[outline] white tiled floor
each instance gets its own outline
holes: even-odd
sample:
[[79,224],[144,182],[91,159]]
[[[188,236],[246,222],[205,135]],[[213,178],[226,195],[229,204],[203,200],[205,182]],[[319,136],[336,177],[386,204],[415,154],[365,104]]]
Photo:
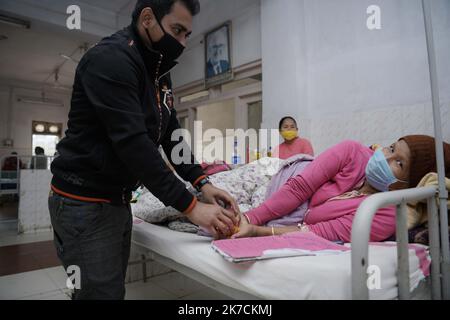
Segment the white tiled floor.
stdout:
[[42,232],[21,234],[17,234],[17,220],[13,220],[9,221],[4,221],[0,222],[0,246],[6,246],[20,244],[35,242],[46,241],[53,240],[53,232]]
[[186,277],[181,274],[176,272],[172,272],[163,276],[159,276],[152,279],[151,281],[158,286],[165,289],[172,294],[179,298],[192,294],[196,293],[207,288],[201,284]]
[[34,271],[0,277],[0,299],[6,299],[10,300],[15,299],[24,299],[29,298],[34,299],[33,297],[39,298],[40,297],[47,297],[50,295],[54,295],[64,293],[49,276],[49,274],[45,271],[48,269],[43,269]]
[[176,300],[177,296],[162,288],[156,285],[151,281],[144,282],[140,281],[132,283],[126,285],[126,295],[125,299],[130,300]]
[[[57,267],[0,277],[0,300],[69,300],[70,295],[69,291],[65,286],[66,276],[62,267]],[[149,279],[145,283],[142,281],[126,284],[126,299],[133,300],[175,300],[179,299],[188,300],[227,300],[230,298],[222,294],[188,278],[176,272],[171,273]]]
[[[66,273],[62,267],[56,267],[0,277],[0,300],[25,299],[30,300],[68,300],[70,296],[69,291],[66,287]],[[178,299],[189,300],[228,300],[230,298],[197,282],[192,280],[177,272],[172,272],[167,274],[162,275],[151,278],[145,282],[141,281],[130,283],[126,285],[126,299],[153,300],[174,300]],[[17,235],[17,221],[2,222],[0,224],[0,246],[4,246],[35,242],[52,240],[53,236],[52,232],[45,232],[30,234]]]

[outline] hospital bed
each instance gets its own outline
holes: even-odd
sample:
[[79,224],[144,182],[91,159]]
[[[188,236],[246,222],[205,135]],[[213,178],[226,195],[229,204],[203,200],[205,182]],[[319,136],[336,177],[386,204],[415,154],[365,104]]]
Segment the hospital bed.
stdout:
[[[362,203],[355,218],[352,231],[352,244],[347,244],[352,250],[347,253],[323,256],[307,256],[273,259],[239,264],[228,262],[211,248],[211,240],[197,235],[173,231],[168,228],[148,223],[135,217],[134,221],[132,241],[135,249],[148,254],[156,261],[234,299],[388,299],[429,298],[431,294],[434,299],[441,298],[440,283],[441,277],[439,263],[432,263],[430,278],[429,266],[431,262],[429,250],[434,261],[439,261],[439,253],[437,219],[437,211],[433,201],[436,191],[432,186],[425,188],[404,190],[374,195]],[[428,199],[430,222],[431,244],[429,248],[421,245],[412,245],[407,243],[406,214],[405,203],[415,199]],[[379,207],[398,204],[397,227],[397,242],[369,243],[370,226],[373,216]]]
[[19,181],[18,176],[19,176],[17,171],[4,171],[0,170],[0,195],[18,194],[18,182]]

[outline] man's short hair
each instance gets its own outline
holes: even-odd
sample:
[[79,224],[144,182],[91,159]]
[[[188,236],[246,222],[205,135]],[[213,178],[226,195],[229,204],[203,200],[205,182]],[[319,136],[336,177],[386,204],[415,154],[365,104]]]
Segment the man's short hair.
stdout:
[[170,13],[173,5],[177,2],[181,2],[190,12],[193,16],[197,15],[200,11],[200,5],[199,0],[138,0],[132,15],[132,23],[136,24],[138,20],[143,9],[147,7],[150,7],[155,15],[158,21],[161,21],[164,16]]

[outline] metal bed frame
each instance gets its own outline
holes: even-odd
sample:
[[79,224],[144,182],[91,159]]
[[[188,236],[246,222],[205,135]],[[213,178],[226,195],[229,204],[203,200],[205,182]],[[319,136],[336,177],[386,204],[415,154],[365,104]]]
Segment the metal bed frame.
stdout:
[[449,299],[450,293],[448,289],[450,266],[448,258],[448,242],[447,211],[441,212],[439,217],[436,203],[437,187],[424,187],[376,194],[369,197],[359,206],[353,223],[351,239],[352,245],[351,257],[352,279],[352,298],[358,300],[369,299],[369,290],[367,286],[367,269],[369,265],[368,256],[369,238],[372,220],[379,208],[393,205],[397,205],[396,224],[396,237],[398,257],[398,277],[399,299],[410,299],[408,247],[407,211],[407,202],[427,199],[430,249],[430,253],[432,261],[431,270],[431,289],[432,299]]
[[[201,273],[196,270],[186,266],[153,251],[149,248],[142,244],[133,241],[134,249],[141,253],[149,255],[151,261],[155,261],[196,281],[225,295],[231,298],[238,300],[260,300],[261,298],[253,295],[246,292],[240,291],[225,285]],[[144,275],[144,283],[146,279]]]

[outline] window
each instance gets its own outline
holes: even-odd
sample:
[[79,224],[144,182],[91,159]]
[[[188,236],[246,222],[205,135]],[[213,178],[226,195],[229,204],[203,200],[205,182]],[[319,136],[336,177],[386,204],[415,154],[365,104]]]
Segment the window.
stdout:
[[33,121],[32,126],[32,147],[31,154],[35,155],[35,148],[39,147],[43,148],[46,156],[54,156],[56,152],[56,146],[60,139],[62,132],[62,123],[52,123],[40,121]]
[[248,107],[248,128],[257,130],[261,129],[262,117],[262,101],[257,102],[249,104]]

